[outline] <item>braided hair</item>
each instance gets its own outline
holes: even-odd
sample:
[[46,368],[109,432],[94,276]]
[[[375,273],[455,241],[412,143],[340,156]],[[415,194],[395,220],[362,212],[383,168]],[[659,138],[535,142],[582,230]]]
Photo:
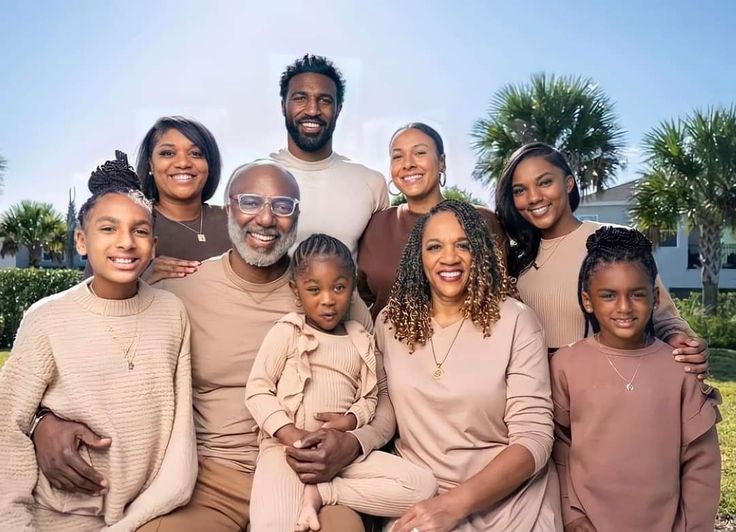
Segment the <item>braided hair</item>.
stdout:
[[432,336],[431,317],[431,294],[429,282],[424,272],[422,257],[422,240],[425,228],[429,220],[438,213],[449,212],[455,216],[468,238],[472,262],[462,313],[465,318],[469,318],[482,332],[484,337],[490,336],[492,327],[500,317],[500,305],[505,298],[515,292],[513,282],[507,274],[502,255],[491,237],[486,224],[476,209],[468,203],[455,200],[443,200],[417,221],[405,246],[399,267],[397,278],[392,288],[387,307],[386,319],[395,330],[394,337],[407,345],[412,353],[416,344],[424,345]]
[[290,266],[290,275],[293,282],[297,277],[308,269],[310,261],[318,257],[334,257],[338,259],[349,274],[350,278],[354,280],[356,273],[356,269],[351,252],[347,246],[339,240],[331,236],[321,233],[317,233],[310,236],[299,244],[293,254]]
[[91,173],[88,183],[88,187],[92,195],[80,208],[78,216],[78,221],[80,228],[84,229],[88,214],[101,197],[111,193],[115,193],[125,195],[143,207],[151,214],[152,208],[150,201],[146,199],[141,190],[141,184],[136,174],[128,163],[127,156],[123,151],[115,150],[115,160],[110,160],[99,166]]
[[[594,314],[586,312],[583,303],[582,292],[589,292],[591,278],[600,266],[620,262],[631,262],[640,264],[653,288],[657,275],[657,267],[652,253],[653,247],[651,241],[643,234],[637,230],[618,226],[604,226],[588,237],[586,244],[587,253],[580,270],[578,284],[578,302],[586,318],[584,337],[588,337],[589,327],[597,334],[600,330],[600,325]],[[651,315],[646,330],[649,334],[654,335],[653,321]]]

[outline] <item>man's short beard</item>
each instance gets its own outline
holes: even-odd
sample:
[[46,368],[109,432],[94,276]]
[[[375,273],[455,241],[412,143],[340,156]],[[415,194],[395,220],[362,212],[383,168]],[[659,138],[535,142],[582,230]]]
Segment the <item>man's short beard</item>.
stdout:
[[312,153],[322,150],[332,138],[336,125],[336,119],[330,123],[326,124],[321,134],[317,136],[309,135],[303,135],[298,128],[298,124],[295,120],[291,120],[287,117],[285,120],[285,125],[289,136],[301,151]]
[[287,233],[281,233],[279,230],[279,238],[274,247],[271,251],[266,253],[255,250],[249,247],[245,241],[248,226],[241,228],[232,216],[228,216],[228,233],[233,247],[241,257],[246,262],[252,266],[264,268],[271,266],[277,262],[286,255],[291,246],[295,243],[297,236],[297,223],[295,222]]

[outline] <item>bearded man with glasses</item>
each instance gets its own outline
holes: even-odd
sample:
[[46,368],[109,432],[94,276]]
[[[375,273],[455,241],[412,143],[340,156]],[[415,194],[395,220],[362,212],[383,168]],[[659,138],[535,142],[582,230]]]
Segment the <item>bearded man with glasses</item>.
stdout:
[[[199,474],[192,500],[185,506],[138,529],[147,532],[200,531],[245,531],[249,523],[250,490],[258,452],[256,424],[244,403],[245,387],[254,359],[263,339],[277,319],[297,309],[294,296],[288,284],[289,247],[295,242],[300,203],[299,187],[290,172],[269,161],[257,161],[234,170],[226,188],[225,199],[232,250],[203,262],[196,275],[162,281],[156,286],[171,291],[183,301],[190,317],[194,415],[198,444]],[[377,373],[379,381],[379,400],[373,423],[349,433],[324,428],[303,438],[304,448],[288,450],[290,464],[303,482],[315,483],[331,480],[334,475],[358,457],[384,445],[393,434],[395,421],[387,392],[381,359],[377,356]],[[102,493],[105,489],[103,476],[80,458],[77,449],[80,443],[99,447],[100,437],[81,424],[62,420],[47,412],[37,425],[33,437],[40,467],[55,487],[72,491],[85,490]],[[320,516],[323,532],[363,531],[359,515],[344,507],[332,506],[324,508]],[[372,331],[372,325],[367,308],[359,299],[354,299],[351,316]],[[333,414],[324,414],[324,421],[328,421]]]

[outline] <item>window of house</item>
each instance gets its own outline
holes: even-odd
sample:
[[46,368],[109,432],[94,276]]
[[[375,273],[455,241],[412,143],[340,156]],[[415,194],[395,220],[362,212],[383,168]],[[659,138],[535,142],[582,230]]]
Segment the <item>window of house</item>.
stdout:
[[575,216],[580,220],[583,221],[589,221],[598,222],[598,215],[596,214],[579,214]]
[[678,247],[678,230],[661,230],[659,234],[659,247]]

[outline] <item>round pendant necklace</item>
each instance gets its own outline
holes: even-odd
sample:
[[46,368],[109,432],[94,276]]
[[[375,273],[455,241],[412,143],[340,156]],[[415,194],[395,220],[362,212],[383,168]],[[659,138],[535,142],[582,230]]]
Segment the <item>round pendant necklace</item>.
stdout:
[[464,323],[465,319],[464,317],[443,359],[439,362],[438,362],[433,344],[432,338],[430,338],[430,345],[433,358],[435,365],[435,369],[431,376],[435,380],[439,380],[444,374],[443,364],[445,363]]
[[626,391],[635,391],[634,382],[641,366],[643,356],[639,356],[639,361],[631,378],[632,379],[626,379],[617,368],[609,356],[602,350],[602,346],[599,339],[599,334],[596,334],[595,337],[599,347],[600,352],[605,356],[609,364],[615,372],[621,379],[624,382]]

